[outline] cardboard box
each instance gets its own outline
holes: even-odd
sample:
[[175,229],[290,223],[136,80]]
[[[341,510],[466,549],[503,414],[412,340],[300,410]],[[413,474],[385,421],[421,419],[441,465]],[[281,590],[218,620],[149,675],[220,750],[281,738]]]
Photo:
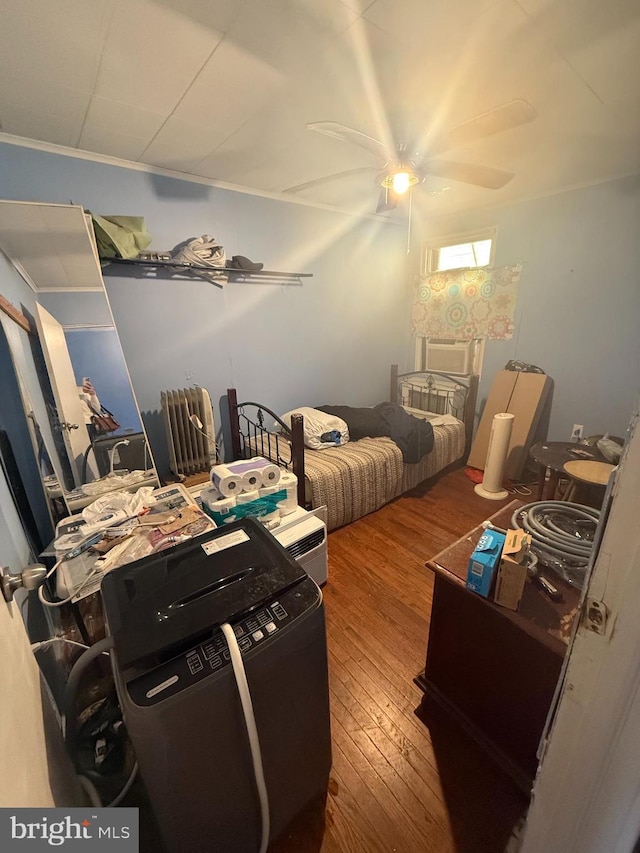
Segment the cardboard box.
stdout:
[[521,528],[507,530],[502,551],[502,557],[508,557],[519,563],[524,563],[531,544],[532,539],[531,535]]
[[494,599],[496,603],[509,609],[517,610],[522,596],[527,576],[527,567],[526,558],[531,542],[531,536],[521,529],[514,530],[512,529],[507,531],[503,547],[502,554],[496,580]]
[[472,467],[483,470],[485,465],[491,429],[495,414],[503,412],[509,412],[509,405],[519,373],[512,371],[502,370],[497,372],[494,378],[475,434],[467,464]]
[[485,597],[489,597],[495,572],[499,564],[503,545],[505,538],[504,534],[487,528],[480,538],[469,560],[466,583],[466,587]]
[[503,370],[497,372],[491,387],[467,462],[469,466],[483,470],[485,465],[492,423],[495,415],[502,412],[514,415],[513,427],[505,467],[505,477],[517,481],[522,475],[543,409],[546,400],[551,388],[551,378],[546,375]]

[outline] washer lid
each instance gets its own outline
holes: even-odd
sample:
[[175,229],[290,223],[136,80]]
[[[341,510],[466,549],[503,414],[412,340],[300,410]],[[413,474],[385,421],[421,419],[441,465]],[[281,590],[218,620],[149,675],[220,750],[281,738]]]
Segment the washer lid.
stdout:
[[233,621],[278,596],[307,577],[306,572],[257,520],[247,518],[203,534],[189,541],[113,570],[104,577],[101,588],[107,622],[114,641],[119,665],[125,667],[150,655],[162,655],[228,621]]

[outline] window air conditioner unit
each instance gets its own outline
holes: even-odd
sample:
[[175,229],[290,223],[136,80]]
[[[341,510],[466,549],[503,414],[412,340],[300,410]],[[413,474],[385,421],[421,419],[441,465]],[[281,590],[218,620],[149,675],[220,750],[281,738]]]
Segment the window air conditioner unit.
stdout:
[[447,373],[464,374],[469,374],[473,368],[474,350],[474,341],[460,341],[454,340],[432,339],[427,341],[426,348],[426,364],[425,369]]

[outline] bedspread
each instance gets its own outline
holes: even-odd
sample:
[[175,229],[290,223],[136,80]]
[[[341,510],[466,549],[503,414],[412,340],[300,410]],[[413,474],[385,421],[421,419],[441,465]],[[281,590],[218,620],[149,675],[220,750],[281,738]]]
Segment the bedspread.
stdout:
[[[434,444],[432,451],[419,462],[413,464],[403,463],[401,449],[389,437],[363,438],[339,447],[322,450],[305,449],[306,498],[312,507],[326,505],[328,531],[342,526],[380,508],[390,501],[413,488],[423,481],[434,476],[450,464],[463,456],[465,447],[465,433],[463,424],[451,417],[452,423],[433,426]],[[247,443],[252,455],[270,455],[271,446],[254,438]],[[291,458],[288,442],[280,440],[280,462],[289,463]]]
[[361,439],[333,449],[319,451],[305,450],[305,472],[312,491],[312,506],[326,505],[328,512],[327,526],[329,530],[339,527],[378,509],[396,496],[402,479],[404,466],[401,451],[390,438],[379,437]]

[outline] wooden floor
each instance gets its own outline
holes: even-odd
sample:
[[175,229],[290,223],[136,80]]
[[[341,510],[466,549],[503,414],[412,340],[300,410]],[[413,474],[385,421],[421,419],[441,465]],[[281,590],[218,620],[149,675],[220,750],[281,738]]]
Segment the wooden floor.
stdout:
[[[324,588],[328,641],[333,763],[327,800],[310,806],[269,849],[269,853],[487,853],[503,853],[513,830],[528,806],[514,786],[468,736],[436,708],[422,706],[420,720],[415,713],[423,696],[412,680],[424,666],[433,588],[432,573],[423,566],[426,561],[504,505],[477,497],[462,468],[425,487],[419,488],[368,516],[329,535],[329,579]],[[164,849],[141,784],[135,785],[126,804],[140,807],[141,852],[161,853]]]
[[526,811],[526,803],[504,775],[455,724],[435,708],[422,708],[421,719],[414,714],[423,696],[412,680],[424,665],[433,587],[432,575],[424,566],[424,562],[505,504],[478,498],[461,468],[428,487],[420,488],[370,515],[329,535],[329,580],[324,589],[328,635],[333,761],[328,802],[311,807],[270,849],[274,853],[317,851],[324,853],[390,853],[502,853],[514,827]]

